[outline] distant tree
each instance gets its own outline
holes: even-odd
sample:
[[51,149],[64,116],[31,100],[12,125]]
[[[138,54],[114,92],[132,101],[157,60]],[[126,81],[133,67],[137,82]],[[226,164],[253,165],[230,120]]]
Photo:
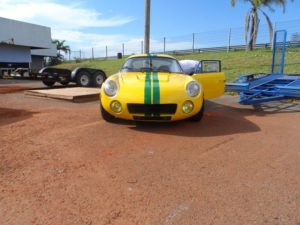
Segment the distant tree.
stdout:
[[[251,6],[251,7],[247,13],[245,19],[245,31],[244,35],[246,44],[247,45],[249,50],[253,50],[253,48],[256,42],[259,26],[259,21],[260,23],[258,11],[259,12],[261,12],[265,18],[269,27],[270,43],[272,43],[273,35],[273,26],[271,21],[267,14],[260,8],[265,7],[266,7],[270,9],[273,13],[274,9],[273,10],[272,5],[279,5],[283,7],[283,12],[285,12],[285,8],[288,0],[231,0],[231,5],[234,7],[238,1],[248,2]],[[249,43],[248,41],[249,38]]]
[[53,42],[52,43],[56,45],[57,49],[57,56],[55,57],[50,57],[49,65],[55,65],[59,64],[64,60],[64,56],[60,53],[63,52],[66,54],[68,54],[71,50],[69,46],[67,45],[65,45],[65,40],[60,41],[60,40],[55,39],[51,41]]

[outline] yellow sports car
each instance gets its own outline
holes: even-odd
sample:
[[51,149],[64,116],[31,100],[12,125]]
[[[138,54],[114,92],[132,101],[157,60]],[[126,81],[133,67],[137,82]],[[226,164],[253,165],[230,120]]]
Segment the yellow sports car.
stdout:
[[224,73],[220,72],[220,61],[200,61],[193,70],[197,72],[190,75],[184,73],[180,64],[175,58],[167,55],[141,54],[143,55],[134,55],[128,58],[120,71],[116,74],[109,77],[103,84],[100,93],[100,108],[103,119],[110,122],[117,118],[128,120],[141,121],[172,121],[188,119],[195,121],[201,120],[204,110],[204,103],[206,99],[218,97],[224,93],[225,79]]

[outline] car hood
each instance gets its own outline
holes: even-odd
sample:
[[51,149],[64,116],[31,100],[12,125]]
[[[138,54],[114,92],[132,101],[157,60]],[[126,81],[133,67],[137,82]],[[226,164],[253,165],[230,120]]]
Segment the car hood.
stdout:
[[158,72],[158,73],[151,72],[147,73],[143,72],[137,73],[136,71],[135,73],[131,72],[126,72],[128,73],[120,73],[119,76],[119,82],[123,84],[130,85],[130,84],[135,85],[144,85],[147,79],[154,80],[156,80],[155,79],[159,81],[159,83],[166,84],[170,83],[174,84],[178,84],[177,83],[182,85],[186,83],[186,81],[191,79],[189,76],[181,74],[173,73]]
[[183,99],[189,99],[189,96],[187,95],[186,88],[187,83],[194,80],[192,77],[184,74],[168,73],[163,72],[157,73],[143,73],[131,72],[123,73],[119,73],[114,75],[109,78],[116,81],[119,85],[119,89],[118,93],[114,98],[122,102],[132,103],[147,104],[172,103],[178,102],[178,98]]

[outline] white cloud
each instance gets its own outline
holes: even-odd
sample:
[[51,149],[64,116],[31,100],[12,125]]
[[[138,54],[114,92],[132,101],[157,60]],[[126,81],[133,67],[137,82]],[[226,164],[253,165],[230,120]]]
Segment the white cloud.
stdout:
[[[116,34],[106,35],[88,32],[88,28],[114,27],[124,25],[133,21],[132,17],[116,15],[112,17],[108,18],[102,13],[92,8],[87,8],[80,0],[76,0],[71,3],[59,3],[54,0],[0,0],[0,16],[3,17],[51,27],[53,39],[66,40],[66,44],[70,46],[73,53],[78,54],[80,49],[82,51],[82,55],[86,57],[90,57],[93,48],[96,57],[104,57],[106,53],[106,45],[108,48],[108,55],[116,55],[117,52],[122,52],[122,45],[124,42],[125,48],[125,54],[140,53],[142,48],[141,43],[144,37],[139,37],[121,34]],[[186,48],[191,44],[184,42],[174,42],[172,43],[167,43],[167,49],[175,49]],[[163,41],[152,39],[151,42],[151,51],[163,51]]]
[[24,0],[19,1],[5,0],[0,0],[1,5],[1,9],[0,16],[4,17],[28,22],[37,23],[42,25],[49,26],[55,29],[78,29],[96,27],[107,27],[120,26],[128,23],[134,20],[130,17],[122,17],[117,15],[111,18],[101,18],[104,16],[102,14],[94,9],[86,8],[81,4],[77,2],[70,4],[55,3],[51,0],[42,1],[32,0],[34,1]]
[[103,14],[95,9],[86,7],[83,3],[76,0],[71,3],[59,3],[54,0],[47,0],[43,1],[37,0],[0,0],[0,16],[11,19],[37,24],[51,27],[53,39],[66,40],[66,44],[70,45],[71,49],[85,49],[93,47],[98,48],[105,48],[106,45],[111,46],[115,46],[129,39],[122,35],[106,35],[84,32],[82,30],[87,30],[90,28],[113,27],[120,26],[130,23],[135,19],[131,17],[116,15],[108,18]]
[[101,13],[100,13],[93,9],[84,9],[81,5],[77,4],[65,5],[56,3],[49,1],[45,1],[41,3],[35,3],[35,1],[22,2],[18,3],[11,4],[9,0],[5,0],[4,4],[0,7],[5,9],[0,13],[4,17],[20,20],[42,23],[47,26],[58,28],[78,29],[88,27],[105,27],[118,26],[123,25],[132,21],[133,19],[128,17],[124,17],[116,16],[112,18],[106,19],[100,19]]

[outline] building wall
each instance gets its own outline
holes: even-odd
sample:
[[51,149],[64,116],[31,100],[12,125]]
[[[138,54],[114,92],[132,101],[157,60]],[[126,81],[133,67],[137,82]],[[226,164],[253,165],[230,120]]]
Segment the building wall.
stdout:
[[0,68],[13,68],[22,66],[26,67],[30,64],[32,71],[36,72],[41,69],[44,65],[43,66],[44,57],[49,57],[57,55],[56,45],[52,43],[51,34],[51,29],[48,27],[23,22],[4,18],[0,16]]
[[27,46],[33,48],[31,49],[38,48],[42,48],[46,49],[52,47],[51,32],[50,28],[38,25],[13,20],[0,17],[0,43],[9,43],[22,46]]
[[18,46],[6,44],[0,44],[0,62],[15,63],[30,63],[31,61],[31,51],[30,47]]
[[40,69],[44,67],[44,57],[42,56],[32,56],[31,71],[36,73],[39,72]]
[[53,57],[57,56],[57,48],[56,44],[51,44],[51,48],[49,49],[33,49],[31,50],[31,54],[35,56],[46,56]]

